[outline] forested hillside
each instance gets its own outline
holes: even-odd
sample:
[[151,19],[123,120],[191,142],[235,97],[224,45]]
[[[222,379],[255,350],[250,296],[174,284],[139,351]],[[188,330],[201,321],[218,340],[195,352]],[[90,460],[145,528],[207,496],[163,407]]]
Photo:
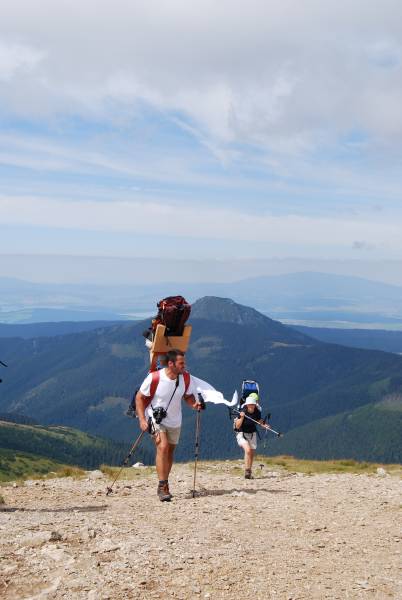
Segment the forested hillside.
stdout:
[[383,461],[389,463],[402,463],[402,394],[391,394],[381,402],[362,406],[353,411],[349,411],[333,416],[318,420],[290,431],[274,445],[268,445],[268,454],[290,454],[301,458],[338,459],[353,457],[358,460],[371,461],[377,461],[377,457],[381,456]]
[[[191,320],[193,331],[187,362],[192,373],[211,383],[230,397],[244,378],[256,379],[261,385],[263,412],[271,411],[274,427],[287,432],[326,418],[356,411],[360,407],[381,402],[385,397],[402,392],[402,358],[396,355],[323,343],[268,318],[254,310],[224,299],[204,298],[194,304]],[[125,416],[128,400],[146,374],[149,360],[141,333],[148,322],[116,325],[71,335],[27,340],[10,338],[0,340],[0,356],[10,365],[0,391],[0,411],[21,413],[33,417],[42,423],[65,425],[118,440],[130,441],[137,430],[137,424]],[[235,445],[227,408],[209,405],[202,417],[202,450],[204,458],[239,456],[239,451]],[[183,434],[178,449],[178,458],[189,459],[193,455],[194,413],[185,407]],[[379,444],[372,455],[375,460],[386,460],[395,444],[383,431],[384,445]],[[346,447],[340,439],[338,445],[354,458],[360,450],[352,446]],[[304,437],[305,448],[312,447],[313,438]],[[271,451],[279,450],[279,441],[272,439]],[[302,453],[302,448],[298,445],[294,453]],[[320,440],[320,449],[326,440]]]
[[[29,453],[38,456],[49,458],[60,463],[75,465],[90,469],[98,468],[101,463],[111,464],[119,464],[128,452],[127,445],[98,437],[64,426],[53,426],[25,425],[8,421],[0,421],[0,448]],[[150,457],[141,449],[137,454],[137,460],[146,460]]]
[[0,447],[0,482],[22,479],[30,477],[41,476],[54,472],[59,472],[67,466],[43,456],[35,455],[30,453],[18,451],[10,449],[5,449]]

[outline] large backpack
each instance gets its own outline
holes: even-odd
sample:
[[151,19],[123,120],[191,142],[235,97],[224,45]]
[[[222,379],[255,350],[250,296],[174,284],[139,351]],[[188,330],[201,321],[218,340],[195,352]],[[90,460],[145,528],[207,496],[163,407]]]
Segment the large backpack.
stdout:
[[[251,393],[256,393],[259,397],[259,385],[256,381],[252,380],[242,380],[241,396],[237,406],[237,410],[240,411],[245,402],[247,398]],[[235,422],[237,418],[238,413],[236,413],[234,417],[233,424],[233,430],[236,435],[239,431],[235,428]],[[267,414],[263,421],[268,421],[271,415]],[[257,428],[256,432],[259,439],[261,437],[259,432]],[[257,403],[257,407],[261,410],[261,406]]]
[[166,329],[166,335],[173,336],[181,336],[183,333],[184,326],[190,315],[191,309],[191,305],[187,302],[183,296],[171,296],[161,300],[157,303],[158,313],[152,323],[152,329],[155,331],[157,325],[160,324],[165,325]]
[[[259,386],[257,382],[253,380],[242,380],[241,395],[238,401],[237,408],[236,406],[237,412],[241,410],[248,396],[252,393],[257,393],[259,396]],[[233,422],[233,429],[235,433],[239,433],[235,426],[235,422],[239,413],[229,413],[234,417]]]
[[257,393],[259,396],[259,386],[257,382],[252,380],[243,380],[242,384],[241,395],[239,403],[239,408],[243,405],[247,398],[251,393]]

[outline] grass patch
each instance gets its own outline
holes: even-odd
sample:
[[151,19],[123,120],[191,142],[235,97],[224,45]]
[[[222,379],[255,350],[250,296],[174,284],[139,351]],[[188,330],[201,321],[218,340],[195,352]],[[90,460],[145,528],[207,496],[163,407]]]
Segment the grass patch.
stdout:
[[[128,467],[124,467],[119,477],[124,480],[136,480],[141,478],[155,473],[155,467],[142,467],[138,468]],[[101,472],[110,479],[114,479],[118,474],[121,468],[122,467],[114,467],[107,465],[101,465],[100,468]]]
[[114,442],[110,440],[90,435],[78,430],[63,426],[48,426],[19,424],[0,421],[0,460],[2,449],[7,449],[20,454],[24,453],[42,457],[62,465],[77,465],[86,469],[95,469],[102,462],[114,464],[126,449],[126,445]]
[[275,468],[279,467],[289,472],[295,472],[307,474],[334,473],[375,474],[380,466],[389,474],[402,476],[402,465],[384,464],[377,463],[361,462],[352,459],[330,460],[314,460],[298,459],[291,456],[285,456],[269,457],[258,455],[255,459],[255,464],[263,464]]
[[59,462],[32,454],[8,449],[0,449],[0,482],[4,482],[16,480],[24,480],[44,476],[53,471],[58,471],[66,466]]
[[[335,473],[376,474],[377,468],[381,467],[390,475],[402,476],[402,465],[398,464],[385,464],[364,462],[360,462],[352,459],[330,460],[312,460],[300,459],[290,456],[279,456],[269,457],[261,455],[257,455],[254,460],[253,467],[254,474],[259,474],[262,465],[273,470],[283,470],[292,473],[301,473],[310,475],[324,473],[330,474]],[[212,460],[210,461],[202,461],[198,463],[197,467],[200,471],[207,472],[211,475],[220,475],[224,472],[228,472],[233,475],[240,475],[244,473],[244,460],[216,461]],[[193,469],[194,463],[188,463],[188,468]]]
[[23,481],[27,479],[42,479],[62,477],[81,477],[85,475],[85,471],[79,467],[67,465],[54,460],[28,453],[7,449],[0,449],[0,482],[19,481]]
[[86,471],[78,467],[66,465],[56,471],[50,472],[43,477],[47,479],[56,478],[71,477],[77,479],[82,478],[86,476]]

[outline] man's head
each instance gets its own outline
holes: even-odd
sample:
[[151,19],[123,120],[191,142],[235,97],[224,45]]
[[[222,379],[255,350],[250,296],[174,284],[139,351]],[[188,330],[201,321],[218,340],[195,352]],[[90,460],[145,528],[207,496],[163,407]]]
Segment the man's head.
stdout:
[[184,352],[176,349],[171,349],[173,350],[168,351],[166,355],[166,363],[167,367],[173,374],[178,375],[184,372],[186,367],[185,362],[185,357]]

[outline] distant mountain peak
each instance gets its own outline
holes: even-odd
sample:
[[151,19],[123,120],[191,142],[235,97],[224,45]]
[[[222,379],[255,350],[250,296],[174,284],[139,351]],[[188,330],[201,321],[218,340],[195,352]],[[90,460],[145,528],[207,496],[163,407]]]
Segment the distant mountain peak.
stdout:
[[259,332],[263,332],[272,343],[282,343],[285,345],[306,345],[317,344],[317,341],[283,324],[264,315],[253,308],[239,304],[229,298],[218,297],[214,296],[205,296],[196,301],[192,306],[191,319],[201,319],[223,323],[230,323],[243,326],[258,328]]
[[193,304],[192,309],[191,316],[196,319],[204,319],[234,323],[242,325],[256,325],[270,321],[272,320],[263,315],[253,308],[236,303],[232,299],[212,296],[206,296],[199,299]]

